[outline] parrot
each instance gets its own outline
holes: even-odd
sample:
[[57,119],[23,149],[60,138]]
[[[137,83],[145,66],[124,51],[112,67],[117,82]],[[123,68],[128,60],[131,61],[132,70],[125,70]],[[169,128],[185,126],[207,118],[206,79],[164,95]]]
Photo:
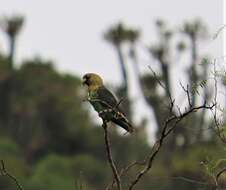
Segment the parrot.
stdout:
[[133,126],[130,123],[123,112],[120,110],[118,106],[119,106],[120,102],[118,102],[116,98],[104,85],[103,80],[98,74],[92,73],[86,73],[82,78],[82,84],[87,86],[88,88],[88,100],[97,112],[104,122],[112,122],[126,130],[127,132],[132,133],[134,130]]

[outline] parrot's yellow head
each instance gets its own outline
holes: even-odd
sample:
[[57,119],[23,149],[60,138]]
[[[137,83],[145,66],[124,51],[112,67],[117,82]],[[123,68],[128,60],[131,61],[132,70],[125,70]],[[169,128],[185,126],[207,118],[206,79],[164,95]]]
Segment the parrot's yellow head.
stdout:
[[88,90],[91,91],[95,90],[102,86],[103,86],[103,82],[102,78],[98,75],[94,73],[89,73],[85,74],[82,78],[82,81],[83,85],[87,85],[88,86]]

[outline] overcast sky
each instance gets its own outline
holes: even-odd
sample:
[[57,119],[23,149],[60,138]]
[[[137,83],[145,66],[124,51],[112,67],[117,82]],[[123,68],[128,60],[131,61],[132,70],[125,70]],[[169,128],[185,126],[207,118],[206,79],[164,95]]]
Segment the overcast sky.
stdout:
[[[119,70],[115,53],[110,45],[103,40],[103,34],[109,26],[122,20],[124,23],[141,29],[144,43],[148,44],[155,34],[154,27],[154,22],[156,18],[164,18],[173,26],[181,24],[182,21],[198,17],[202,18],[208,25],[212,34],[223,25],[223,0],[212,1],[202,0],[192,0],[188,1],[176,0],[167,1],[163,0],[97,0],[93,1],[89,0],[66,0],[62,1],[50,0],[40,0],[36,1],[26,0],[1,0],[0,15],[9,15],[19,13],[25,16],[26,22],[23,30],[18,40],[17,60],[19,61],[24,58],[39,55],[45,58],[54,60],[58,69],[66,71],[80,74],[91,71],[97,72],[105,76],[109,80],[115,80],[119,81]],[[221,42],[216,40],[207,45],[206,47],[212,49],[218,57],[221,53],[222,46]],[[6,48],[5,36],[0,33],[0,47]]]
[[[54,60],[57,69],[75,74],[81,75],[87,72],[96,72],[102,75],[106,81],[119,82],[121,77],[119,70],[117,57],[111,46],[103,40],[103,34],[111,25],[121,21],[129,26],[136,27],[142,31],[142,43],[148,45],[155,37],[154,22],[156,18],[162,18],[169,22],[170,26],[174,27],[180,25],[183,21],[198,17],[202,19],[208,26],[210,30],[210,39],[223,24],[223,0],[191,0],[187,1],[179,0],[86,0],[66,0],[62,1],[52,0],[1,0],[0,12],[0,16],[6,16],[19,13],[25,16],[26,20],[25,25],[18,40],[18,43],[16,59],[18,63],[25,58],[31,57],[39,55],[46,59]],[[203,51],[210,52],[215,57],[219,57],[223,55],[222,50],[223,48],[222,37],[221,33],[217,39],[211,40],[202,47]],[[136,108],[140,114],[142,112],[149,118],[151,118],[144,103],[137,101]],[[7,52],[6,40],[6,36],[0,32],[0,48]],[[141,66],[143,70],[148,69],[148,63],[144,62]]]

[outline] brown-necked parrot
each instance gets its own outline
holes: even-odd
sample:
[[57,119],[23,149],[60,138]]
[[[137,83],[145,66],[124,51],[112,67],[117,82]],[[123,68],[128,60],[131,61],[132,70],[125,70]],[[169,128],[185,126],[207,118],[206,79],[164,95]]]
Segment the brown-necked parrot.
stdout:
[[116,124],[123,128],[128,132],[132,133],[134,129],[122,111],[118,108],[118,104],[119,104],[114,95],[104,86],[102,78],[98,75],[94,73],[87,73],[82,77],[83,81],[83,85],[87,85],[88,89],[88,100],[92,105],[99,115],[103,120],[103,121],[107,122],[111,121]]

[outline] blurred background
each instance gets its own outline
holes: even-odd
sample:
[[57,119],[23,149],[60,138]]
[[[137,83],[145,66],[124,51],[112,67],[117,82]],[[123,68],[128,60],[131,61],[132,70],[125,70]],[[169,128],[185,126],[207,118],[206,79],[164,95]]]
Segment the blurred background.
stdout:
[[[224,30],[223,1],[181,1],[177,0],[167,1],[124,0],[104,1],[58,1],[48,0],[33,1],[19,0],[2,0],[0,10],[0,159],[4,160],[7,168],[20,182],[25,189],[34,190],[48,190],[77,189],[78,183],[85,184],[87,190],[96,190],[103,189],[112,181],[112,174],[107,162],[104,144],[103,133],[98,116],[87,102],[84,102],[85,92],[81,85],[81,76],[88,72],[94,72],[100,74],[108,87],[120,98],[124,98],[121,107],[137,129],[137,134],[123,136],[113,125],[110,132],[113,155],[118,167],[124,167],[135,160],[142,161],[149,152],[161,130],[162,124],[167,119],[169,112],[169,96],[175,99],[175,103],[180,109],[174,110],[175,114],[189,106],[186,95],[181,86],[187,87],[191,94],[191,102],[193,106],[212,101],[214,96],[213,61],[219,71],[217,76],[219,87],[216,92],[219,103],[224,109],[225,101],[225,85],[223,42]],[[213,164],[225,157],[225,151],[223,146],[212,129],[214,124],[209,114],[204,110],[185,119],[168,139],[148,175],[138,184],[137,189],[143,190],[150,189],[162,190],[179,189],[209,189],[211,172],[199,163],[206,162]],[[0,176],[0,189],[9,190],[16,189],[15,185],[8,177]],[[134,167],[123,180],[123,186],[127,187],[129,182],[135,175],[140,167]]]

